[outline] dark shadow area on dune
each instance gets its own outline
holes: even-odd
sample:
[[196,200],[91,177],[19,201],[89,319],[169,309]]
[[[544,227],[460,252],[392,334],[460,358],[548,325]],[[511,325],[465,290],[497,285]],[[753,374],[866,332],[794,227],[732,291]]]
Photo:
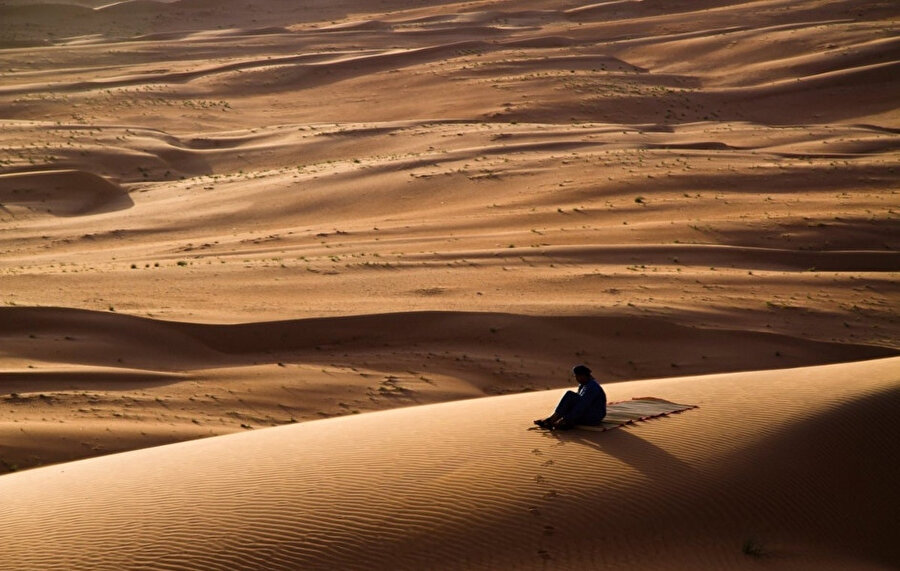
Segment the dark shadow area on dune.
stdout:
[[[290,24],[344,19],[348,14],[359,12],[359,3],[352,0],[339,0],[298,3],[292,0],[269,0],[264,9],[252,3],[235,0],[227,0],[211,3],[206,0],[179,0],[172,2],[139,0],[116,2],[95,2],[96,6],[55,3],[51,1],[22,4],[0,5],[0,20],[5,24],[0,29],[0,48],[51,45],[60,39],[73,36],[96,35],[112,39],[129,39],[142,36],[205,30],[237,29],[266,30]],[[378,10],[386,11],[407,7],[409,2],[397,0],[380,0]],[[431,0],[426,5],[437,6],[451,2],[447,0]]]
[[[900,385],[844,402],[836,401],[830,409],[818,415],[799,420],[761,440],[749,450],[741,450],[722,460],[718,470],[709,474],[716,479],[728,479],[748,497],[756,497],[758,507],[753,513],[739,514],[745,526],[754,525],[757,529],[774,524],[769,517],[773,510],[783,515],[785,533],[802,533],[812,545],[825,536],[842,539],[829,548],[891,568],[900,567],[900,545],[896,541],[896,518],[900,510],[900,495],[896,494],[897,468],[896,458],[900,457],[900,439],[896,438],[896,413],[900,408]],[[795,509],[806,510],[806,506],[818,506],[819,517]],[[798,527],[792,524],[801,518],[808,524]],[[790,497],[783,490],[792,490]]]
[[[696,90],[685,96],[680,93],[681,86],[674,90],[677,95],[636,95],[622,96],[615,93],[604,93],[602,97],[575,97],[550,104],[537,104],[498,114],[503,121],[536,122],[559,122],[559,118],[577,121],[637,124],[656,124],[675,125],[705,121],[734,122],[749,122],[777,126],[846,122],[858,118],[860,108],[870,115],[894,111],[899,93],[890,74],[896,74],[896,68],[849,72],[844,76],[796,81],[797,85],[748,87]],[[679,80],[673,77],[666,85],[687,84],[689,80]],[[872,87],[861,92],[856,86],[870,82]],[[853,105],[845,105],[846,100],[859,101]]]
[[[36,369],[26,372],[8,372],[0,371],[0,395],[13,395],[19,393],[37,393],[73,390],[126,391],[151,387],[158,387],[181,382],[187,379],[185,375],[143,371],[49,371]],[[15,397],[6,397],[16,401]]]
[[131,208],[134,204],[127,192],[120,186],[100,176],[90,172],[69,169],[23,172],[0,175],[0,205],[22,206],[35,213],[44,213],[59,217],[91,215]]
[[[598,373],[609,381],[804,366],[896,356],[894,348],[817,341],[773,333],[680,325],[669,319],[615,315],[587,316],[534,316],[499,313],[432,311],[318,318],[227,325],[171,322],[105,312],[64,308],[0,307],[0,336],[7,356],[51,362],[173,372],[224,367],[280,363],[321,364],[341,363],[391,371],[418,361],[420,369],[465,378],[481,377],[495,384],[500,380],[520,389],[536,382],[547,384],[546,368],[575,349],[598,364]],[[531,372],[497,376],[497,358],[517,362],[527,360]]]
[[[848,271],[891,272],[900,270],[900,253],[885,248],[883,243],[867,244],[873,249],[863,247],[847,248],[846,252],[834,247],[818,250],[803,246],[809,242],[792,243],[791,237],[767,228],[760,230],[720,229],[707,226],[698,228],[712,243],[645,245],[548,247],[542,252],[556,260],[585,264],[622,264],[671,265],[708,267],[712,266],[759,270],[806,272],[812,269],[823,271]],[[490,259],[496,256],[493,251],[465,252],[466,259]],[[775,234],[774,243],[766,239],[766,231],[770,237]]]
[[[900,221],[885,219],[871,219],[859,217],[828,217],[830,218],[789,221],[779,221],[770,228],[735,228],[719,229],[715,231],[716,242],[725,244],[762,247],[776,247],[797,250],[817,250],[821,252],[844,251],[853,251],[858,253],[854,264],[861,265],[867,264],[863,252],[891,252],[895,254],[900,248]],[[892,255],[888,257],[879,256],[869,262],[869,267],[889,271],[900,271],[900,257]],[[875,263],[880,259],[882,263]]]
[[[843,165],[839,170],[829,165],[799,167],[793,168],[789,166],[777,172],[716,174],[708,173],[675,174],[671,177],[652,180],[644,184],[653,189],[696,192],[728,190],[735,193],[746,194],[766,194],[775,197],[794,194],[801,191],[832,194],[845,191],[849,188],[862,186],[872,188],[871,192],[878,192],[884,187],[889,187],[896,178],[896,167],[890,164]],[[861,153],[857,156],[880,155],[882,151],[875,153]],[[766,148],[754,147],[749,149],[764,153]],[[815,158],[817,153],[811,152],[803,157]],[[884,154],[893,152],[885,149]]]
[[[600,433],[587,432],[583,430],[560,431],[546,432],[547,436],[561,443],[583,446],[597,452],[610,455],[638,471],[647,478],[657,480],[678,478],[683,479],[692,478],[696,472],[690,465],[663,449],[634,434],[626,426]],[[644,422],[666,422],[666,417],[650,419]],[[589,454],[584,461],[590,461]]]

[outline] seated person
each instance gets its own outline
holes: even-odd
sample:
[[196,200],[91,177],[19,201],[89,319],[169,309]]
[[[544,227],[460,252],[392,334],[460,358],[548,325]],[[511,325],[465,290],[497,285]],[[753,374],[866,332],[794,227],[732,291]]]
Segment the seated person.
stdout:
[[599,425],[606,414],[606,396],[605,392],[596,379],[594,379],[589,368],[583,365],[578,365],[573,368],[573,372],[579,385],[578,392],[568,391],[564,394],[555,411],[550,417],[533,421],[538,426],[549,430],[560,429],[569,429],[579,425]]

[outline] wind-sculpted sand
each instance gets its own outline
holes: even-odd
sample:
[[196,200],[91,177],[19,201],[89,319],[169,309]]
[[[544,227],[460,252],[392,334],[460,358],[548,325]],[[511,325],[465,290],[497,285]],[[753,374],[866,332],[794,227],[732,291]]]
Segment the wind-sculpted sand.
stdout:
[[[0,560],[17,568],[253,568],[340,567],[461,568],[741,568],[892,568],[900,561],[888,538],[893,508],[891,452],[897,376],[900,174],[900,45],[896,2],[634,0],[590,3],[547,0],[458,2],[130,1],[73,0],[63,4],[0,0],[0,474],[0,486],[17,507],[4,513]],[[586,362],[613,397],[654,396],[702,405],[698,410],[604,434],[552,437],[525,430],[570,386],[569,367]],[[60,525],[42,523],[58,507]]]
[[365,414],[177,444],[43,468],[0,478],[5,507],[0,519],[5,538],[2,553],[10,568],[296,569],[717,568],[888,568],[899,556],[892,524],[897,508],[892,457],[900,452],[893,431],[900,392],[897,358],[852,364],[619,383],[608,387],[613,401],[647,393],[699,404],[701,408],[603,433],[580,431],[550,433],[527,428],[536,411],[553,406],[559,391],[494,397]]

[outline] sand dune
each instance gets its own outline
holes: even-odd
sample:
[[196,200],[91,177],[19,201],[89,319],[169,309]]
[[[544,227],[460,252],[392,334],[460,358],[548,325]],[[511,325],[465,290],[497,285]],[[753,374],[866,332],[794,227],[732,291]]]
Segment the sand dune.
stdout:
[[[592,3],[557,0],[212,1],[0,0],[0,473],[4,499],[0,567],[25,568],[751,568],[884,569],[899,565],[893,538],[892,456],[898,343],[900,93],[896,3],[804,0],[616,0]],[[567,371],[577,361],[589,364],[615,400],[651,394],[702,408],[606,435],[552,437],[525,430],[572,382]]]
[[[0,308],[0,333],[9,352],[19,357],[78,364],[108,366],[127,365],[151,371],[187,370],[293,359],[304,362],[332,359],[334,353],[389,354],[402,349],[425,353],[451,347],[476,349],[480,345],[494,353],[528,353],[533,360],[540,355],[548,361],[568,347],[601,347],[608,363],[622,350],[658,339],[671,339],[664,348],[661,342],[647,364],[658,375],[668,367],[699,367],[706,370],[749,369],[776,363],[793,366],[845,360],[859,360],[891,355],[896,351],[885,347],[818,342],[768,333],[718,329],[689,328],[650,318],[550,316],[534,317],[483,312],[416,312],[224,325],[169,322],[107,313],[51,308]],[[714,359],[715,364],[677,364],[668,360],[687,356],[693,362],[692,348],[702,348],[703,360]],[[315,356],[327,349],[326,357]]]
[[32,212],[46,213],[58,216],[85,215],[131,207],[133,203],[126,192],[114,183],[92,173],[74,170],[52,170],[0,175],[0,206],[9,212],[9,206],[21,206]]
[[[554,403],[558,391],[481,399],[326,420],[115,455],[2,477],[0,486],[9,500],[2,516],[3,532],[16,539],[3,545],[4,561],[15,568],[241,568],[527,568],[601,566],[688,568],[822,567],[886,568],[899,557],[890,522],[898,508],[893,491],[894,465],[878,460],[898,453],[891,429],[898,398],[897,358],[847,365],[624,383],[609,386],[612,400],[647,393],[700,403],[700,409],[606,433],[575,432],[553,435],[527,430],[531,418]],[[753,540],[761,554],[752,558],[742,553],[742,543]],[[654,537],[655,550],[646,549],[646,536]]]
[[[31,444],[10,445],[1,458],[11,470],[151,445],[151,435],[161,431],[172,441],[351,413],[563,386],[567,383],[558,366],[559,355],[595,362],[597,375],[607,380],[802,366],[894,356],[897,350],[873,345],[822,342],[770,333],[730,329],[723,324],[711,327],[681,326],[659,318],[608,316],[532,316],[487,312],[409,312],[235,324],[207,324],[156,320],[112,313],[58,308],[0,308],[0,330],[7,366],[0,374],[0,394],[15,416],[0,431],[17,442],[26,436]],[[74,450],[60,445],[59,436],[77,427],[83,445]],[[48,420],[71,425],[47,434]]]
[[[0,376],[0,393],[14,421],[1,426],[0,433],[11,439],[2,457],[8,469],[19,469],[158,443],[147,438],[162,431],[168,442],[350,413],[562,386],[567,383],[557,364],[560,354],[603,364],[595,367],[604,380],[811,365],[895,355],[895,349],[873,345],[820,342],[763,332],[680,326],[661,319],[612,316],[530,316],[484,312],[411,312],[222,325],[178,322],[61,308],[0,308],[0,330],[6,365]],[[83,446],[73,449],[60,445],[59,436],[77,427]],[[71,428],[57,426],[47,434],[48,419]]]

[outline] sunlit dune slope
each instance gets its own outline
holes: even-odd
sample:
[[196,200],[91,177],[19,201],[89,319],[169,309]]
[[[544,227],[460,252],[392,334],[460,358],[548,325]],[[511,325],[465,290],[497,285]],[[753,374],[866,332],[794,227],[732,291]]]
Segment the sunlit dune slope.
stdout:
[[549,410],[560,394],[556,391],[480,399],[339,418],[160,447],[46,468],[0,477],[0,492],[6,499],[0,519],[2,560],[12,568],[72,569],[395,568],[416,569],[593,568],[888,568],[900,562],[892,522],[899,507],[894,489],[897,449],[895,412],[900,401],[900,360],[896,358],[852,364],[623,383],[608,386],[611,401],[649,395],[701,405],[698,409],[606,433],[568,432],[554,435],[528,429],[531,419]]
[[621,380],[803,366],[895,356],[896,349],[874,345],[826,342],[731,327],[680,326],[658,318],[615,315],[555,315],[533,316],[494,312],[424,311],[228,324],[209,324],[158,320],[119,314],[63,308],[7,308],[0,308],[0,471],[10,471],[189,439],[320,418],[468,398],[563,387],[571,383],[561,359],[590,362],[598,377],[607,383]]

